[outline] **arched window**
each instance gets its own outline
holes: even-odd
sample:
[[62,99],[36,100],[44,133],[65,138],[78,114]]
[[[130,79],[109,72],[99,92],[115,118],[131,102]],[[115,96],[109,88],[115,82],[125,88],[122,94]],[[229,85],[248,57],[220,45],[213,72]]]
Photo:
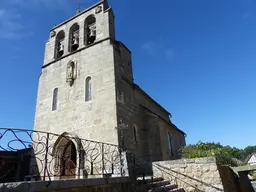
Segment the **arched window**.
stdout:
[[62,57],[64,53],[64,46],[65,34],[63,30],[59,32],[56,37],[55,46],[55,57],[56,59]]
[[85,29],[83,30],[85,31],[84,38],[84,43],[85,45],[89,45],[93,43],[95,41],[96,37],[96,20],[94,16],[95,15],[91,15],[87,17],[84,24]]
[[75,25],[74,23],[70,29],[69,36],[69,52],[72,52],[77,50],[79,46],[79,26],[76,22]]
[[91,81],[91,77],[87,77],[86,79],[85,86],[85,100],[88,101],[92,99],[92,88]]
[[137,130],[136,126],[133,126],[133,137],[136,144],[137,142]]
[[168,133],[168,151],[172,153],[172,148],[171,137],[170,133]]
[[52,108],[52,112],[53,111],[57,110],[58,94],[58,88],[55,88],[53,92]]

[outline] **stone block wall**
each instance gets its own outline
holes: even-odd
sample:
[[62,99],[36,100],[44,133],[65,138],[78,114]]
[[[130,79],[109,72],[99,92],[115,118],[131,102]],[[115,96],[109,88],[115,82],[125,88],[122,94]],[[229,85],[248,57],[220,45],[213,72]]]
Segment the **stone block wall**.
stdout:
[[221,178],[215,158],[196,158],[194,159],[183,159],[171,161],[162,161],[153,163],[153,171],[155,177],[162,177],[167,180],[168,180],[173,184],[177,184],[180,188],[184,188],[185,192],[201,192],[205,191],[210,192],[215,192],[224,191],[224,189]]
[[68,180],[46,181],[30,181],[20,182],[6,183],[0,184],[0,191],[3,192],[19,192],[23,191],[44,192],[48,192],[52,191],[57,192],[70,192],[74,191],[79,192],[94,192],[98,191],[113,192],[129,192],[132,190],[132,186],[130,181],[129,178],[125,177],[121,177],[119,178],[100,178],[90,179]]
[[[185,145],[185,138],[183,134],[175,128],[175,125],[166,123],[164,120],[160,119],[159,120],[160,136],[161,140],[162,154],[162,160],[171,160],[180,159],[181,157],[182,150]],[[168,142],[168,134],[170,134],[171,140],[171,150],[169,149]],[[155,146],[154,150],[157,150],[157,147],[159,146]]]
[[[38,90],[36,112],[35,117],[34,130],[39,131],[43,131],[55,133],[60,135],[66,132],[78,133],[80,138],[87,139],[109,143],[118,144],[117,135],[115,128],[117,126],[116,121],[115,92],[113,58],[113,48],[108,39],[80,52],[77,52],[58,61],[44,68],[40,77]],[[75,68],[77,75],[72,86],[69,85],[66,81],[67,66],[70,61],[76,62]],[[85,82],[87,77],[91,77],[92,90],[91,91],[92,98],[89,102],[85,100]],[[53,90],[58,87],[58,95],[57,110],[52,111]]]

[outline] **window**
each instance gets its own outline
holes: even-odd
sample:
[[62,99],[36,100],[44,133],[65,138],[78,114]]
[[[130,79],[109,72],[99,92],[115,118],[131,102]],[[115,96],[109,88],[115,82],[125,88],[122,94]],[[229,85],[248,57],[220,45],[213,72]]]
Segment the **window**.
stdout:
[[93,43],[94,43],[94,42],[96,38],[96,20],[94,16],[95,15],[91,15],[87,17],[85,21],[84,26],[85,27],[84,30],[85,31],[84,38],[84,43],[85,45],[89,45]]
[[119,90],[117,90],[117,101],[123,104],[124,104],[124,93]]
[[60,31],[57,35],[56,37],[55,48],[55,57],[56,59],[62,57],[64,53],[64,43],[65,35],[64,31]]
[[172,147],[171,140],[171,136],[169,132],[168,135],[168,151],[172,153]]
[[53,92],[52,108],[52,112],[53,111],[57,110],[57,106],[58,96],[58,88],[55,88]]
[[91,77],[87,77],[86,79],[85,86],[85,100],[88,101],[92,99],[92,90],[91,81]]
[[133,137],[136,144],[137,142],[137,133],[136,126],[133,126]]

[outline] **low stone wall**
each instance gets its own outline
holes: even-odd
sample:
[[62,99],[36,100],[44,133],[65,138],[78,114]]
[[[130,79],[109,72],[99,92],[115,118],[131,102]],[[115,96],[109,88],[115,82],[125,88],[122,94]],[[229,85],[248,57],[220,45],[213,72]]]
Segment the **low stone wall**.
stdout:
[[131,185],[130,181],[128,177],[116,177],[114,178],[105,178],[83,179],[66,180],[44,181],[34,181],[20,182],[6,183],[0,184],[0,192],[56,192],[74,192],[72,191],[81,192],[104,191],[118,192],[122,191],[123,192],[130,192],[131,190]]
[[[239,177],[233,170],[230,166],[224,166],[218,165],[218,169],[222,180],[222,182],[224,189],[225,192],[241,192],[240,179]],[[247,190],[246,192],[248,192]]]
[[224,188],[215,158],[209,157],[211,158],[205,158],[185,159],[170,161],[162,161],[153,163],[153,167],[154,177],[162,177],[167,180],[168,180],[173,184],[177,184],[181,188],[182,188],[187,192],[215,192],[224,191]]

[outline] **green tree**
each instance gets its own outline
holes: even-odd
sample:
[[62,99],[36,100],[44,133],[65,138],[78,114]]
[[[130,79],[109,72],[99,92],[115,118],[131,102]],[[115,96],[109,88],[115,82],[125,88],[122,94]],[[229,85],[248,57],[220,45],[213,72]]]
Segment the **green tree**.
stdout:
[[184,158],[190,158],[207,157],[214,156],[219,164],[226,165],[236,166],[238,165],[238,161],[236,160],[244,161],[245,157],[252,153],[256,151],[256,146],[249,146],[244,149],[240,149],[233,147],[228,146],[224,146],[219,143],[209,142],[202,142],[200,141],[196,144],[192,145],[188,145],[183,149],[182,153]]
[[247,156],[251,154],[256,152],[256,146],[248,146],[243,150],[244,154],[243,153],[244,157],[243,155],[244,160],[245,160]]

